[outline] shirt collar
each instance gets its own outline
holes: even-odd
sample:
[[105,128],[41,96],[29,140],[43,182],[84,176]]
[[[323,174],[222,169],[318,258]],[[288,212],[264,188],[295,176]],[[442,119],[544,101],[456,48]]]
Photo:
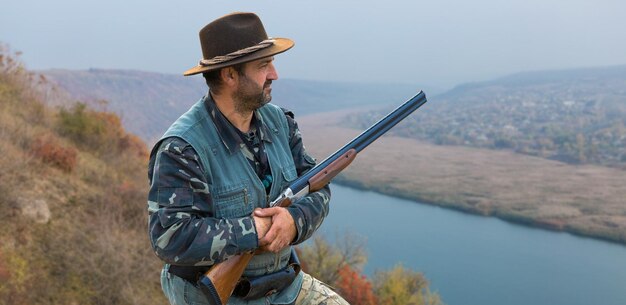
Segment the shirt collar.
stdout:
[[[243,141],[235,128],[221,112],[209,92],[205,98],[205,102],[204,102],[206,109],[215,125],[217,129],[217,132],[223,144],[231,154],[238,151],[241,148]],[[253,117],[251,124],[254,124],[257,128],[257,135],[263,141],[271,143],[269,129],[263,120],[262,116],[259,112],[259,110],[254,110]]]

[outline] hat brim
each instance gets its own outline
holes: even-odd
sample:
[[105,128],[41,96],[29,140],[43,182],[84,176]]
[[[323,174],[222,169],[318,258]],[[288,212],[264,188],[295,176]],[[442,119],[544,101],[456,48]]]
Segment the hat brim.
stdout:
[[287,38],[273,38],[275,41],[271,46],[254,52],[227,62],[207,66],[199,65],[188,70],[183,73],[184,76],[188,76],[219,69],[234,65],[252,61],[258,59],[275,55],[286,51],[294,46],[294,42]]

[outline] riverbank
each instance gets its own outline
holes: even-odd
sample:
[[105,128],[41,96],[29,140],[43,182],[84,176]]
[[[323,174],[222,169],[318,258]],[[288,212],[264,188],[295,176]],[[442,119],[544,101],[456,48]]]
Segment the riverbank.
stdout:
[[[550,160],[507,152],[456,146],[440,146],[397,137],[384,137],[363,151],[349,168],[335,181],[349,186],[370,190],[393,196],[486,216],[492,216],[513,222],[553,230],[561,231],[626,244],[626,187],[624,183],[626,172],[622,170],[597,166],[574,166]],[[349,111],[312,115],[298,118],[307,148],[316,158],[323,158],[331,153],[357,135],[361,131],[341,127],[337,124]]]
[[363,273],[372,276],[378,270],[387,270],[398,264],[423,273],[431,283],[431,291],[438,292],[446,304],[481,305],[553,305],[557,304],[578,305],[601,304],[621,305],[626,304],[626,295],[624,291],[626,280],[626,249],[623,245],[523,226],[516,225],[491,217],[481,217],[389,196],[368,191],[362,191],[334,183],[330,213],[316,234],[333,237],[342,232],[350,232],[366,241],[368,258]]

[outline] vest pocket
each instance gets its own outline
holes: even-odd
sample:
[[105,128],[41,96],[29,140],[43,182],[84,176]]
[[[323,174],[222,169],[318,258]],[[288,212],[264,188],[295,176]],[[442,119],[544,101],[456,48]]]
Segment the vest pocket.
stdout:
[[296,165],[288,165],[282,169],[282,175],[286,182],[290,182],[296,179],[297,177],[297,172],[295,166]]
[[[295,166],[296,165],[290,164],[281,168],[281,172],[277,178],[274,182],[275,186],[272,186],[272,188],[278,190],[278,192],[281,192],[287,188],[293,180],[294,181],[297,177],[297,172]],[[277,195],[272,195],[275,196],[279,196]]]
[[215,209],[215,216],[218,218],[232,218],[248,216],[252,213],[253,206],[250,202],[248,191],[244,183],[237,183],[232,185],[213,188],[211,192]]

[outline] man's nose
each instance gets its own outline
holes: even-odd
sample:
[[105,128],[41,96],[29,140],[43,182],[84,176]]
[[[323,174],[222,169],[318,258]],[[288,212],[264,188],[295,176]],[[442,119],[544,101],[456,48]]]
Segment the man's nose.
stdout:
[[274,62],[270,62],[268,68],[269,68],[269,72],[267,76],[267,79],[270,80],[277,80],[278,78],[278,74],[276,69],[273,63]]

